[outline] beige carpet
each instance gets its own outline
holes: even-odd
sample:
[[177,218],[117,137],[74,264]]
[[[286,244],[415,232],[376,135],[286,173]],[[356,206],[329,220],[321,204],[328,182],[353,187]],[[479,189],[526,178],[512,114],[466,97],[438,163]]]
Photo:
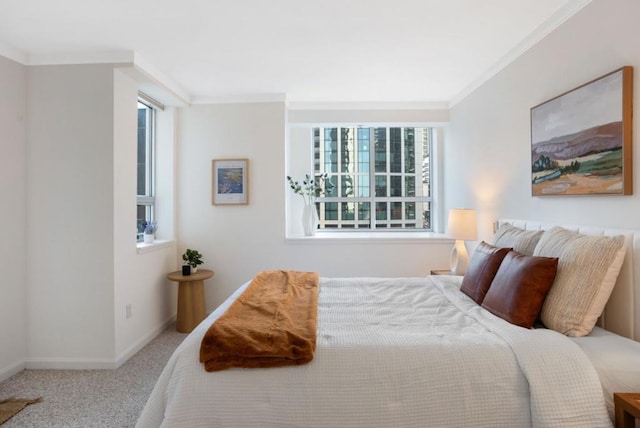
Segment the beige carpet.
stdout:
[[134,426],[162,369],[177,346],[187,335],[176,332],[174,323],[118,369],[114,370],[25,370],[0,384],[0,399],[10,397],[42,397],[42,402],[29,406],[7,421],[1,428],[129,428]]
[[4,424],[8,420],[14,416],[22,410],[27,406],[41,401],[41,397],[33,399],[23,399],[11,397],[13,398],[3,399],[5,400],[0,400],[0,425]]

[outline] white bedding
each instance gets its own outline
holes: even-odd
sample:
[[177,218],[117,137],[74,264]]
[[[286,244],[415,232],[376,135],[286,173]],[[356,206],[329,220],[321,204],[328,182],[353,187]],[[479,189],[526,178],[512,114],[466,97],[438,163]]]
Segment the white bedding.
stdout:
[[136,427],[414,427],[499,427],[611,427],[598,378],[594,368],[576,344],[562,335],[546,330],[529,330],[511,325],[484,310],[459,291],[460,279],[456,277],[436,276],[423,278],[376,279],[372,278],[334,279],[321,278],[318,314],[318,341],[314,360],[309,365],[266,369],[237,369],[207,373],[198,360],[200,341],[209,326],[244,288],[240,289],[195,329],[178,348],[162,372]]
[[596,326],[588,336],[571,338],[585,353],[598,373],[601,382],[607,408],[611,417],[614,418],[614,407],[613,392],[635,392],[640,391],[640,343],[610,332]]

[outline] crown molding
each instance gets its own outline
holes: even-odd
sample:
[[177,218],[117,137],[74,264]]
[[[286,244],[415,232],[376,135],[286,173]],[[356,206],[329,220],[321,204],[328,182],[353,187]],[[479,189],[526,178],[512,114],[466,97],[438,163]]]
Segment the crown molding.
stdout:
[[526,38],[512,49],[457,95],[448,103],[448,108],[451,108],[457,104],[489,80],[549,34],[590,3],[593,0],[569,0],[565,5],[560,8],[548,19],[540,25]]
[[359,102],[323,102],[291,101],[286,104],[290,110],[371,110],[437,110],[448,109],[448,102],[431,102],[411,101],[385,102],[373,101],[369,102],[365,101]]
[[4,43],[0,41],[0,55],[23,65],[28,65],[28,55],[24,52],[10,45]]
[[91,52],[75,53],[53,54],[29,54],[28,65],[68,65],[91,64],[120,63],[133,63],[135,58],[134,52],[128,51],[109,51],[105,52]]
[[222,104],[245,103],[259,103],[282,102],[286,102],[286,94],[282,93],[256,93],[254,94],[238,94],[219,96],[197,96],[192,98],[192,104]]

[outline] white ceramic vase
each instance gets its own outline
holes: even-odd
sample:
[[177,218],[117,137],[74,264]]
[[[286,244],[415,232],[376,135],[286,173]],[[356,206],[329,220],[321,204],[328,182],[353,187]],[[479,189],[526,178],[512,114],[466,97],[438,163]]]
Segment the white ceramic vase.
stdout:
[[305,236],[311,236],[315,235],[318,223],[317,211],[314,203],[309,204],[305,204],[303,210],[302,221],[303,225],[303,229]]
[[154,241],[154,234],[150,234],[144,233],[143,236],[143,242],[146,243],[153,243]]

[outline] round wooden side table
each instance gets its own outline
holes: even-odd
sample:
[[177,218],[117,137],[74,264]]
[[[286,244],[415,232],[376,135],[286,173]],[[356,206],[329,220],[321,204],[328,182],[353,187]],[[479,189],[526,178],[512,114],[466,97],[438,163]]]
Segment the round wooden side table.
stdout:
[[180,332],[187,333],[191,332],[206,316],[204,288],[204,280],[211,278],[214,274],[213,271],[205,269],[198,269],[198,271],[190,275],[184,276],[181,271],[170,272],[167,276],[168,280],[179,282],[177,309],[176,330]]

